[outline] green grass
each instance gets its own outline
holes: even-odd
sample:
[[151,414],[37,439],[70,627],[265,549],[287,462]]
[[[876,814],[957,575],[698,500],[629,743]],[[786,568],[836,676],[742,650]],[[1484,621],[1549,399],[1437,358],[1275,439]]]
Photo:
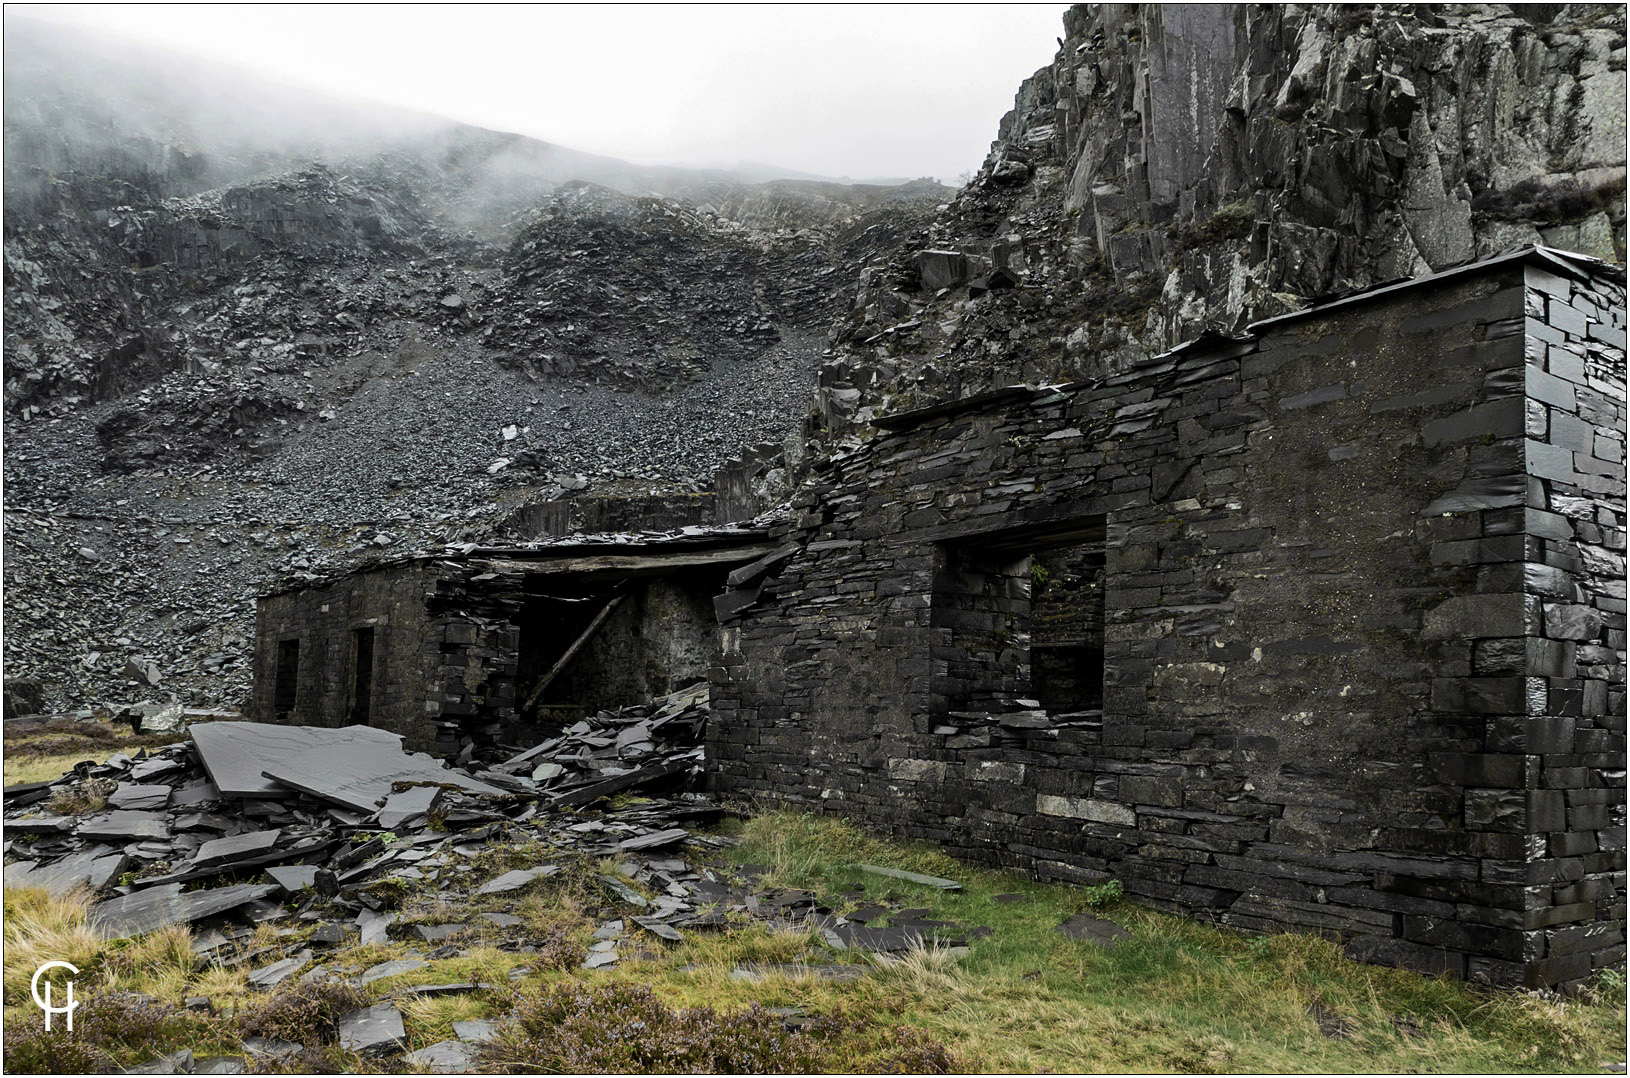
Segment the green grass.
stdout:
[[59,778],[82,761],[102,762],[118,753],[133,754],[143,748],[152,749],[186,739],[186,733],[134,734],[127,725],[104,722],[81,722],[59,719],[4,734],[3,782],[7,785]]
[[[865,900],[932,908],[934,917],[994,929],[964,956],[929,947],[883,963],[861,952],[829,950],[818,931],[742,920],[728,932],[687,931],[685,943],[668,946],[631,928],[614,971],[583,971],[578,964],[601,917],[628,915],[595,879],[612,866],[551,855],[565,870],[513,894],[475,898],[454,908],[407,894],[402,923],[469,922],[464,954],[362,988],[364,1001],[394,999],[404,1012],[410,1049],[450,1038],[455,1020],[516,1016],[533,1025],[557,1013],[577,1048],[539,1047],[535,1034],[512,1031],[488,1067],[591,1066],[607,1039],[641,1036],[637,1023],[665,1031],[652,1065],[753,1058],[790,1069],[1036,1072],[1596,1072],[1602,1062],[1624,1059],[1623,978],[1599,1000],[1544,1000],[1349,962],[1332,943],[1306,936],[1249,937],[1132,905],[1109,889],[1052,885],[960,864],[931,848],[880,842],[835,819],[770,812],[729,828],[741,845],[709,853],[716,867],[764,864],[767,885],[808,888],[841,912],[853,883],[865,884]],[[195,968],[183,928],[131,941],[100,942],[84,930],[85,896],[49,899],[38,891],[7,891],[5,930],[6,1069],[32,1072],[65,1048],[39,1031],[39,1013],[27,1000],[27,978],[47,954],[79,964],[78,995],[126,1024],[61,1057],[89,1067],[126,1066],[185,1046],[204,1054],[233,1054],[246,1027],[303,1011],[298,1001],[248,988],[245,969]],[[745,964],[853,963],[869,972],[853,984],[777,974],[756,981],[731,979],[731,971]],[[1083,910],[1121,923],[1132,937],[1110,950],[1062,938],[1054,926]],[[430,945],[405,940],[339,949],[324,964],[353,973]],[[776,1023],[747,1014],[753,1006],[797,1008],[818,1021],[808,1038],[781,1038]],[[860,862],[957,879],[965,890],[951,893],[856,871]],[[491,983],[493,990],[415,1000],[401,990],[409,984],[452,981]],[[542,848],[508,853],[501,838],[481,860],[484,875],[541,859]],[[331,1043],[316,1043],[313,1056],[290,1067],[365,1067]],[[477,918],[486,909],[520,916],[525,929],[501,930]],[[210,997],[215,1015],[180,1014],[174,1009],[191,994]],[[126,1015],[117,992],[146,992],[158,1005]],[[268,924],[250,945],[298,947],[302,934],[280,939]],[[506,934],[543,943],[536,955],[500,950]],[[1330,1038],[1309,1011],[1316,1003],[1346,1034]],[[1028,896],[1014,905],[994,901],[1005,892]]]
[[[1168,1071],[1189,1072],[1424,1071],[1473,1073],[1493,1071],[1598,1072],[1601,1062],[1625,1058],[1623,993],[1604,1001],[1546,1001],[1518,993],[1480,991],[1456,982],[1348,961],[1334,943],[1308,936],[1245,937],[1220,928],[1118,902],[1089,911],[1122,924],[1133,936],[1113,949],[1064,939],[1053,926],[1089,906],[1089,889],[1047,884],[958,864],[933,849],[885,844],[832,819],[773,812],[745,824],[732,861],[770,865],[774,882],[810,888],[835,899],[851,882],[864,882],[868,902],[884,898],[933,909],[935,917],[994,929],[992,936],[974,942],[970,955],[913,984],[867,986],[904,1021],[944,1041],[975,1069],[1001,1071]],[[860,873],[846,867],[859,861],[954,878],[965,888],[954,894]],[[1327,1037],[1308,1010],[1315,1003],[1346,1021],[1348,1035]],[[1026,893],[1030,901],[1008,905],[992,900],[1001,893]],[[842,996],[851,986],[823,986],[817,995]]]

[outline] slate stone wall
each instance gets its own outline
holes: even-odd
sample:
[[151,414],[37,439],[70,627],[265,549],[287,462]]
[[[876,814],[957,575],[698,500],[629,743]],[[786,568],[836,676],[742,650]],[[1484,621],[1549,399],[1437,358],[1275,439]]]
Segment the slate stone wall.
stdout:
[[[1622,292],[1609,296],[1536,266],[1527,268],[1524,448],[1529,476],[1525,500],[1525,614],[1529,652],[1525,667],[1525,803],[1529,849],[1524,944],[1533,983],[1570,982],[1625,960],[1625,658],[1626,650],[1625,525],[1625,317]],[[1474,660],[1513,670],[1515,659],[1474,654]]]
[[[840,812],[882,831],[934,841],[957,856],[1085,883],[1115,876],[1140,900],[1251,929],[1317,931],[1344,940],[1354,956],[1504,983],[1565,983],[1624,956],[1623,475],[1607,468],[1623,450],[1623,288],[1549,282],[1521,262],[1507,262],[1264,328],[1251,343],[1200,345],[1153,358],[1114,378],[1061,391],[1000,392],[984,403],[894,418],[891,431],[816,468],[776,540],[801,544],[727,633],[714,679],[708,753],[717,788]],[[946,566],[1090,539],[1099,527],[1105,552],[1103,713],[1041,723],[1020,704],[960,715],[940,686],[982,677],[996,697],[1023,686],[1025,596],[1007,595],[1011,647],[990,648],[946,623]]]
[[438,660],[436,639],[426,607],[426,596],[435,588],[436,574],[428,565],[416,564],[355,574],[325,587],[262,597],[258,604],[253,692],[246,716],[254,721],[275,722],[276,664],[280,641],[299,639],[299,659],[294,713],[288,721],[304,725],[335,727],[349,724],[353,671],[353,630],[369,626],[374,630],[374,657],[369,724],[403,734],[411,749],[425,749],[434,741],[425,719],[427,697]]

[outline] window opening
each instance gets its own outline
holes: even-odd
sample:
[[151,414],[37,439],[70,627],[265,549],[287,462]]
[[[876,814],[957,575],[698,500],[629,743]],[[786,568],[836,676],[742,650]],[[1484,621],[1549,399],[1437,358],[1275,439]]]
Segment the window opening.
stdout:
[[933,681],[934,711],[960,717],[1020,711],[1042,711],[1059,720],[1099,714],[1103,706],[1105,595],[1104,519],[1099,517],[1049,529],[1026,529],[942,543],[938,549],[931,615],[936,672]]
[[299,639],[287,639],[279,642],[277,652],[273,708],[278,721],[287,720],[293,712],[296,704],[299,662]]
[[366,725],[371,722],[371,694],[374,671],[374,627],[359,627],[352,631],[352,681],[350,697],[349,720],[352,724]]

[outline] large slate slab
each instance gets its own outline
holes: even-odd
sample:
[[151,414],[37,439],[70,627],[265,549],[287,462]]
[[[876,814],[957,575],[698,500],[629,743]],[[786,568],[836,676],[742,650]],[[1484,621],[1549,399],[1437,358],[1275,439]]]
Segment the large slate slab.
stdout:
[[447,768],[439,760],[424,754],[407,754],[398,746],[363,740],[326,745],[262,766],[263,774],[281,784],[355,810],[373,812],[390,794],[394,782],[423,782],[451,784],[474,793],[499,794],[504,791]]
[[363,726],[327,728],[243,722],[212,722],[193,726],[189,731],[202,763],[221,795],[235,797],[281,797],[289,795],[289,788],[263,775],[264,768],[315,749],[348,744],[368,744],[400,751],[401,736],[376,728]]
[[405,1030],[400,1012],[391,1003],[381,1003],[343,1016],[339,1022],[339,1044],[344,1049],[364,1054],[385,1054],[404,1047],[406,1039]]
[[89,925],[105,939],[141,935],[167,925],[188,923],[228,911],[275,892],[276,886],[243,884],[182,894],[181,884],[166,884],[105,901],[92,908],[88,918]]

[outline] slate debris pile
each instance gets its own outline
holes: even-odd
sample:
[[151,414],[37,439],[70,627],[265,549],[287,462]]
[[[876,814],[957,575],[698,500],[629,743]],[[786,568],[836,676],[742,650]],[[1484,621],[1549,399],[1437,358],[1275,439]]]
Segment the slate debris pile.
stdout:
[[[560,734],[478,772],[483,780],[519,794],[544,796],[551,804],[578,808],[601,798],[635,790],[683,788],[701,773],[703,757],[702,736],[707,718],[708,689],[705,682],[647,704],[605,711],[573,724]],[[463,759],[469,759],[478,750],[467,746]]]
[[[817,929],[823,942],[794,964],[743,964],[730,976],[753,981],[776,975],[850,981],[865,976],[868,965],[829,961],[830,951],[898,954],[927,944],[962,949],[991,930],[967,928],[892,898],[901,883],[955,891],[956,882],[877,866],[855,865],[857,879],[836,896],[765,885],[766,866],[708,867],[733,840],[697,832],[727,812],[704,794],[676,791],[697,767],[704,690],[699,687],[638,707],[600,715],[494,767],[451,768],[401,750],[397,736],[365,727],[326,729],[223,721],[196,725],[190,742],[79,766],[61,779],[6,787],[5,883],[56,892],[87,886],[104,897],[92,907],[90,924],[106,938],[141,935],[167,925],[189,924],[200,963],[244,970],[251,987],[267,992],[291,981],[341,981],[357,987],[395,978],[392,996],[340,1018],[341,1046],[376,1058],[399,1058],[406,1045],[402,998],[493,991],[492,983],[433,981],[420,972],[479,943],[516,954],[511,981],[525,976],[558,945],[511,910],[526,888],[568,875],[600,898],[598,925],[579,965],[589,971],[657,957],[691,933],[727,931],[755,921],[786,929]],[[464,1023],[455,1039],[400,1058],[435,1070],[467,1067],[475,1044],[491,1036],[491,1023]],[[415,942],[405,956],[358,969],[334,958],[348,944]],[[243,1047],[255,1064],[298,1060],[302,1045],[249,1037]],[[104,796],[100,809],[54,811],[59,793]],[[257,927],[270,924],[279,942],[256,947]],[[541,851],[536,862],[514,867],[517,849]],[[430,921],[427,913],[461,910],[457,921]],[[622,806],[608,798],[635,789],[643,796]]]

